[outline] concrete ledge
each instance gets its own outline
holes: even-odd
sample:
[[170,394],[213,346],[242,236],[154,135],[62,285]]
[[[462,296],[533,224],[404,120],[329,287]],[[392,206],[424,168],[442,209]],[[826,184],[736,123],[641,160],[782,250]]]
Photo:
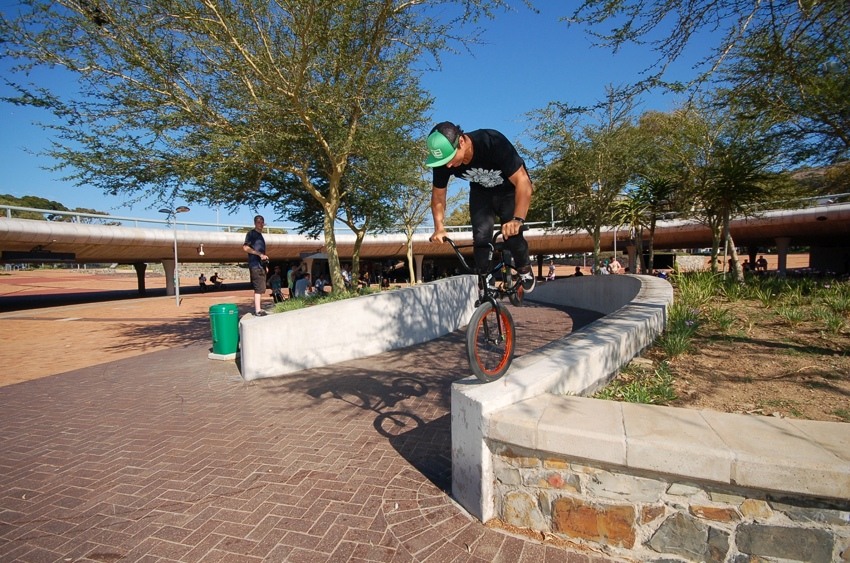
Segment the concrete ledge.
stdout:
[[603,312],[606,316],[569,335],[519,359],[501,381],[484,385],[472,377],[453,383],[451,401],[452,425],[452,491],[455,498],[468,511],[483,521],[489,520],[494,514],[492,457],[485,440],[488,417],[499,410],[548,393],[579,395],[590,392],[606,382],[616,371],[653,342],[656,336],[663,331],[666,321],[666,307],[672,302],[673,292],[668,282],[650,276],[614,275],[570,278],[542,284],[527,299],[547,304],[571,306]]
[[428,341],[451,332],[469,322],[477,292],[477,282],[473,276],[458,276],[425,284],[317,305],[294,311],[262,317],[245,316],[239,323],[242,377],[247,380],[280,376],[285,374],[376,354],[390,350]]
[[507,407],[490,416],[486,423],[485,434],[490,440],[565,457],[661,474],[686,481],[694,480],[782,493],[845,500],[850,499],[850,424],[796,420],[614,402],[583,398],[546,394]]

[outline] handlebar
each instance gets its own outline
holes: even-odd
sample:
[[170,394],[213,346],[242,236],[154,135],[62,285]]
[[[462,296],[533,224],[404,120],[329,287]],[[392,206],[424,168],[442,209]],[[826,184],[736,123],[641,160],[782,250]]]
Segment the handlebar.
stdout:
[[503,236],[500,228],[493,236],[492,241],[486,245],[480,245],[476,246],[475,244],[457,245],[450,237],[444,237],[444,241],[448,242],[453,249],[465,272],[472,274],[476,274],[478,273],[476,269],[470,267],[463,256],[460,251],[461,248],[476,248],[483,247],[488,248],[491,252],[502,247],[504,244],[504,240],[501,242],[497,242],[498,236]]

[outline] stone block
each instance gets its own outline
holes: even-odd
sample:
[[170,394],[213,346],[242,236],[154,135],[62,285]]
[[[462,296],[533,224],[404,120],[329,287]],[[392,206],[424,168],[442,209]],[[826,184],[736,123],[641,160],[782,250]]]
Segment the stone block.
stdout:
[[692,515],[703,519],[726,523],[731,522],[737,522],[741,520],[741,516],[735,508],[727,507],[704,506],[700,505],[692,505],[689,510]]
[[598,503],[588,503],[581,499],[569,497],[562,497],[553,502],[552,513],[553,530],[571,537],[576,537],[601,544],[631,549],[635,545],[636,533],[635,527],[636,521],[636,514],[634,506],[621,504],[609,505]]
[[765,520],[770,518],[774,513],[767,502],[761,500],[751,499],[746,499],[740,505],[739,510],[744,518],[751,519],[758,519]]
[[706,559],[709,527],[698,519],[680,512],[676,512],[667,518],[656,531],[647,543],[649,547],[659,553],[678,555],[690,561],[702,561]]
[[736,536],[736,544],[739,551],[748,555],[758,557],[769,557],[811,563],[829,563],[833,561],[833,552],[835,540],[833,534],[826,530],[807,528],[796,528],[756,524],[743,524],[737,527]]
[[528,493],[517,491],[506,494],[503,500],[502,515],[502,519],[509,524],[520,527],[543,531],[549,531],[547,519],[543,516],[535,498]]

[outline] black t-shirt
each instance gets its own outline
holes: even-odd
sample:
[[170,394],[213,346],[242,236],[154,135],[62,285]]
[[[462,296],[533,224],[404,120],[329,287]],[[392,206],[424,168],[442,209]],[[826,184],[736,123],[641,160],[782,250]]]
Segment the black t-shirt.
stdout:
[[469,164],[449,168],[444,165],[433,169],[433,186],[437,188],[446,188],[452,175],[470,182],[470,188],[490,190],[496,189],[509,190],[515,189],[509,178],[525,164],[512,143],[501,133],[492,129],[481,129],[466,133],[472,141],[473,149],[473,157]]
[[[265,254],[266,250],[265,241],[262,233],[259,232],[255,229],[251,229],[246,235],[244,244],[250,247],[261,254]],[[261,257],[253,254],[248,254],[248,265],[252,268],[258,268],[262,267]]]

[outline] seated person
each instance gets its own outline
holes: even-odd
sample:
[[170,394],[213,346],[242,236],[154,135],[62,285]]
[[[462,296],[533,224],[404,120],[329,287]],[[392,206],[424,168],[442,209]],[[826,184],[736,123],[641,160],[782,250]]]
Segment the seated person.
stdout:
[[212,277],[211,275],[210,281],[213,285],[214,290],[215,289],[221,289],[223,286],[223,280],[218,274],[218,272],[215,272]]
[[327,280],[326,280],[324,275],[317,276],[314,286],[316,291],[319,295],[323,295],[325,293],[324,289],[327,284]]
[[360,288],[369,287],[370,285],[370,276],[368,271],[363,271],[365,272],[362,272],[359,279],[358,286]]
[[275,266],[273,274],[269,278],[268,282],[271,289],[274,303],[279,303],[285,300],[282,291],[282,279],[280,266]]
[[307,297],[307,291],[310,286],[310,275],[306,273],[301,272],[296,275],[296,279],[294,287],[294,297]]

